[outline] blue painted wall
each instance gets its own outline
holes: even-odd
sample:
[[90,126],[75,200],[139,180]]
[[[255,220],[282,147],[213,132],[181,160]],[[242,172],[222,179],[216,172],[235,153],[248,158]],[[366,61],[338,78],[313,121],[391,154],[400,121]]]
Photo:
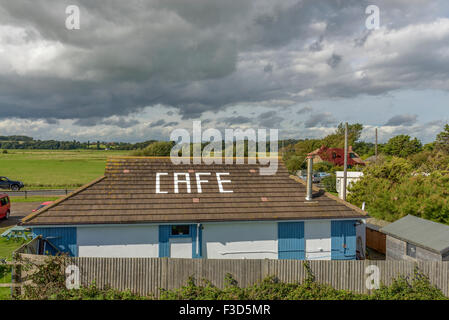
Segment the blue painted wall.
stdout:
[[278,259],[290,259],[305,260],[305,250],[304,227],[304,222],[279,222],[278,225]]
[[332,221],[331,224],[331,260],[356,260],[356,220],[348,220],[346,221]]
[[197,255],[196,249],[197,243],[196,245],[197,239],[197,226],[198,225],[194,224],[189,225],[190,230],[189,235],[175,236],[171,236],[171,225],[159,225],[159,257],[170,257],[170,248],[169,239],[177,237],[189,237],[192,241],[192,258],[202,258],[202,229],[200,225],[198,238],[199,238],[199,249]]
[[[42,235],[46,239],[47,239],[62,252],[68,253],[71,256],[77,256],[77,246],[76,227],[56,227],[54,228],[32,228],[32,232],[36,235]],[[53,255],[57,253],[52,247],[46,244],[44,250]]]

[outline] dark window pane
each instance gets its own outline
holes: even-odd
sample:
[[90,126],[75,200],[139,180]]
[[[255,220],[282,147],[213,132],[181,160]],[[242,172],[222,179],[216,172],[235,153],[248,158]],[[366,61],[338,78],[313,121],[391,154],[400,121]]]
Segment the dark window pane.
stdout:
[[171,231],[171,235],[188,235],[190,231],[189,225],[175,225],[177,226],[172,226]]
[[415,258],[416,256],[416,246],[412,244],[407,243],[407,249],[406,247],[407,254],[406,252],[407,256],[409,256]]

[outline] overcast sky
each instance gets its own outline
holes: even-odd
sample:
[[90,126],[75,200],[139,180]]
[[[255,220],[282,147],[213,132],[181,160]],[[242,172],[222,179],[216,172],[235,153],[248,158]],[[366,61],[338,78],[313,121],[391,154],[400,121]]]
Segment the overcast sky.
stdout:
[[[0,0],[0,135],[24,134],[41,139],[128,141],[132,142],[153,139],[167,139],[174,128],[191,128],[193,120],[203,120],[203,128],[278,128],[281,138],[307,138],[320,137],[333,131],[339,122],[361,122],[365,127],[363,138],[367,141],[374,141],[374,127],[380,127],[380,141],[401,133],[416,136],[426,142],[431,141],[449,120],[449,1],[401,0],[368,1],[352,0],[250,0],[95,0]],[[380,8],[380,29],[367,30],[365,8],[372,3]],[[80,9],[80,30],[66,29],[66,6],[76,4]]]

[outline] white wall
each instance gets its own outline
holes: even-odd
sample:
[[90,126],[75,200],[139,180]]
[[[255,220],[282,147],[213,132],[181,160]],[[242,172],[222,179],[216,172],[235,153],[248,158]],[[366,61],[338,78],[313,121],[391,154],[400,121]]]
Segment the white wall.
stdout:
[[273,259],[278,259],[277,222],[236,222],[234,223],[203,223],[203,242],[202,240],[203,257],[212,259],[240,259],[244,258],[253,259],[262,259],[266,258]]
[[158,257],[158,226],[110,226],[88,227],[77,227],[77,233],[78,255],[81,257]]
[[[344,171],[336,171],[336,187],[338,194],[341,199],[343,198],[343,189],[344,183],[343,185],[344,175]],[[363,177],[363,172],[358,172],[348,171],[347,174],[347,188],[348,190],[350,186],[350,185],[355,183]],[[349,192],[347,189],[347,195]]]
[[192,238],[190,237],[186,238],[183,237],[179,238],[171,238],[169,239],[170,251],[170,257],[173,258],[192,258]]
[[313,221],[306,221],[304,227],[305,238],[306,256],[306,260],[331,260],[331,222],[328,220],[315,220]]

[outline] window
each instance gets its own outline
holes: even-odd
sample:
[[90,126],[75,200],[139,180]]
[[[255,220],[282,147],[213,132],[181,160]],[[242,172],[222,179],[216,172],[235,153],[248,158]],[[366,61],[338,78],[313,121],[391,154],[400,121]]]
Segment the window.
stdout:
[[8,204],[9,202],[7,197],[0,199],[0,205],[3,206]]
[[332,154],[332,158],[335,159],[337,158],[337,155],[334,151]]
[[171,227],[171,236],[178,236],[189,235],[190,231],[190,229],[189,225],[175,225]]
[[408,243],[406,245],[406,252],[407,256],[409,256],[413,258],[416,258],[416,246],[412,244]]
[[350,158],[353,159],[358,157],[353,153],[350,153]]

